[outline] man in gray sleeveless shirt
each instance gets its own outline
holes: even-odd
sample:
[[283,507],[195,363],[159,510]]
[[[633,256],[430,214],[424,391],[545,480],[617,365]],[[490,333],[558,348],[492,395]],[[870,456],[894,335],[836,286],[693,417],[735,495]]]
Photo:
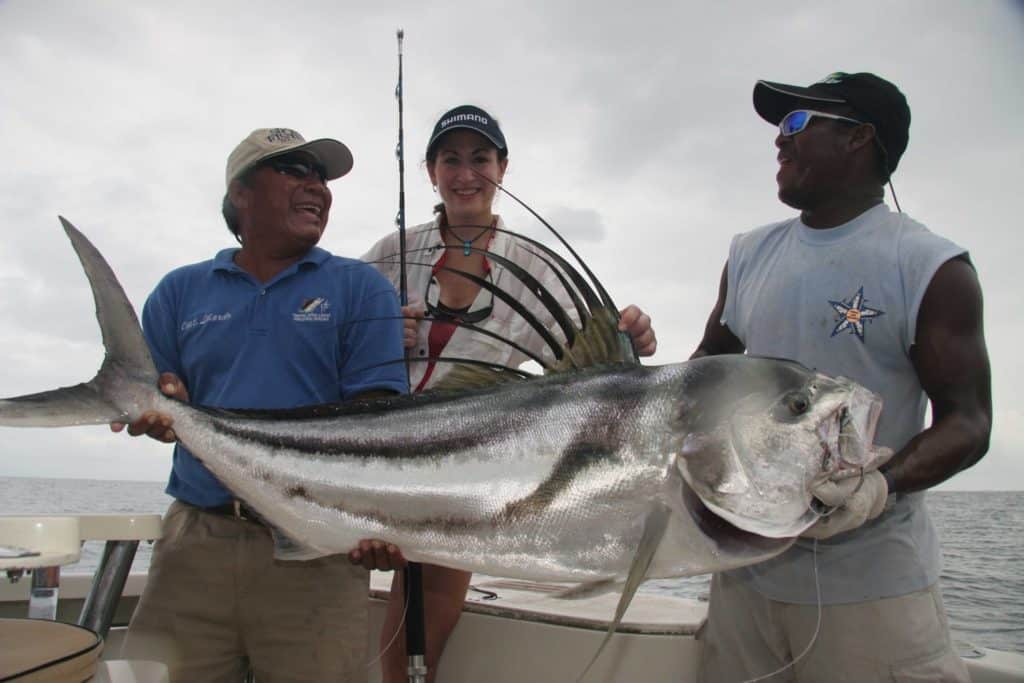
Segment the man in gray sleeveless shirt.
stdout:
[[[977,462],[987,451],[991,425],[990,371],[983,333],[981,288],[967,251],[883,204],[884,188],[908,144],[910,112],[903,94],[890,82],[868,73],[836,73],[806,88],[759,80],[753,91],[754,107],[760,116],[778,127],[778,196],[800,216],[735,236],[721,280],[719,296],[694,357],[734,352],[788,358],[825,373],[849,377],[884,397],[876,442],[896,452],[883,469],[851,482],[827,483],[816,494],[837,510],[809,530],[789,551],[771,561],[713,576],[708,622],[700,637],[705,645],[700,679],[710,682],[747,680],[784,669],[773,681],[970,680],[952,646],[938,584],[941,550],[924,502],[924,491]],[[924,429],[925,408],[930,400],[933,424]]]

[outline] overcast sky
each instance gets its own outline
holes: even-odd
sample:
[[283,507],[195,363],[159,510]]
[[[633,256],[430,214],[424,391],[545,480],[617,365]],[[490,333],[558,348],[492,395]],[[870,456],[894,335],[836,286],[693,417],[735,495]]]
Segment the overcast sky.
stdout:
[[[337,137],[351,147],[356,163],[352,174],[332,184],[334,204],[323,247],[356,257],[393,226],[397,203],[396,28],[405,29],[405,112],[407,209],[409,225],[428,220],[434,198],[421,161],[432,123],[448,108],[465,102],[481,105],[501,120],[511,150],[506,185],[566,232],[621,306],[634,301],[652,315],[661,345],[651,364],[685,361],[700,339],[732,234],[793,215],[775,196],[775,130],[754,114],[750,93],[757,78],[807,85],[834,71],[873,71],[897,83],[907,96],[913,113],[909,147],[893,180],[901,205],[910,215],[971,250],[984,288],[987,338],[993,371],[995,423],[991,452],[978,466],[946,483],[946,489],[1024,489],[1024,422],[1018,396],[1024,377],[1019,350],[1024,331],[1020,279],[1024,142],[1024,3],[1014,2],[545,2],[197,2],[0,0],[0,131],[6,162],[0,165],[0,313],[1,395],[15,395],[81,382],[93,375],[103,355],[86,281],[56,218],[61,213],[81,228],[107,257],[138,310],[159,277],[175,266],[206,259],[233,242],[219,215],[225,157],[240,140],[256,127],[290,127],[312,137]],[[170,466],[169,448],[98,428],[0,430],[0,475],[164,480]],[[498,208],[512,228],[541,235],[527,213],[504,198]]]

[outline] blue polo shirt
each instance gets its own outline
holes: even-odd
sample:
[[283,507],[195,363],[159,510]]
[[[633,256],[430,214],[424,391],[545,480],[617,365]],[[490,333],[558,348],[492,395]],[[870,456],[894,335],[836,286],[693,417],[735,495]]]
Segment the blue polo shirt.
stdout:
[[[225,408],[283,408],[342,401],[371,390],[407,391],[405,364],[374,365],[403,358],[402,325],[396,291],[374,268],[358,260],[338,257],[316,246],[305,257],[264,284],[233,263],[238,249],[223,249],[214,259],[178,268],[164,277],[147,300],[143,312],[144,332],[159,372],[173,372],[185,382],[192,404]],[[207,469],[182,445],[176,444],[167,494],[199,507],[211,507],[228,503],[233,497]]]

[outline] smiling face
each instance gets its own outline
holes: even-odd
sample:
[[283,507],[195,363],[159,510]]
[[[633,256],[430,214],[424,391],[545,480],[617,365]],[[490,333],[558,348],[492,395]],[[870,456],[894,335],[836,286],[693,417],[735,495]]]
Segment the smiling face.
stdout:
[[[789,136],[777,135],[775,142],[779,167],[776,177],[779,198],[784,203],[799,210],[813,210],[828,200],[839,189],[848,183],[849,159],[849,137],[854,127],[847,122],[818,117],[814,117],[802,131]],[[830,107],[818,102],[794,104],[794,109],[809,109],[850,116],[843,108]]]
[[303,253],[317,244],[326,226],[332,201],[332,195],[317,167],[316,160],[306,152],[278,156],[261,164],[247,174],[247,183],[234,182],[229,196],[238,209],[243,244],[247,246],[265,246],[282,253]]
[[444,203],[450,225],[462,224],[485,225],[490,223],[492,216],[492,205],[496,190],[494,185],[477,174],[482,174],[497,183],[501,183],[507,166],[507,159],[499,159],[498,151],[494,145],[479,133],[463,129],[458,129],[444,135],[436,144],[434,158],[428,161],[428,173]]

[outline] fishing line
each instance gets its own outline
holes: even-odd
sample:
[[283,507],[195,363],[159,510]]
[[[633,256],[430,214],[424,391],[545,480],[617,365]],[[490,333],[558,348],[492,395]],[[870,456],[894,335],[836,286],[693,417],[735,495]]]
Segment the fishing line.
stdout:
[[893,198],[896,207],[898,212],[902,214],[902,211],[896,195],[895,190],[890,177],[888,182],[889,188]]
[[385,654],[396,642],[400,634],[405,623],[406,615],[408,611],[409,599],[407,595],[403,595],[403,610],[398,624],[394,633],[386,645],[381,649],[377,656],[368,661],[366,666],[368,669],[381,661]]
[[812,556],[816,594],[817,614],[815,629],[809,642],[803,651],[789,663],[770,673],[755,678],[747,679],[742,683],[753,683],[764,680],[777,675],[796,665],[799,661],[809,653],[819,634],[822,618],[822,607],[821,592],[817,560],[817,547],[818,543],[817,539],[813,539]]

